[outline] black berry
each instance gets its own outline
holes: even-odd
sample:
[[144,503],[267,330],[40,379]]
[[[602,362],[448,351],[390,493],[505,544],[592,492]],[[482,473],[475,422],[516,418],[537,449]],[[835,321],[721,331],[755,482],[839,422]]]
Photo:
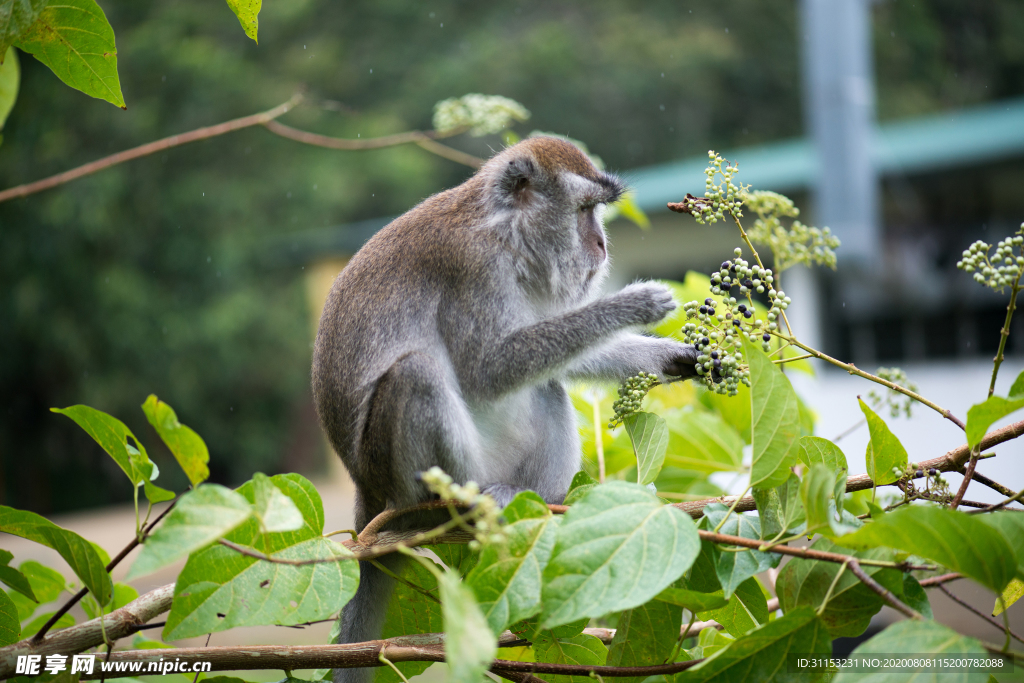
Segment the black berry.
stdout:
[[701,339],[701,343],[703,346],[707,346],[710,342],[710,340],[706,337],[705,337]]
[[726,261],[721,264],[721,269],[726,270],[724,269],[729,269],[731,265],[732,265],[730,261]]
[[716,358],[712,361],[713,368],[717,368],[721,367],[721,360]]
[[743,286],[750,288],[753,288],[753,285],[752,280],[748,279],[743,280]]
[[710,298],[706,298],[704,304],[710,306],[715,306],[715,302],[712,298],[708,297]]
[[711,358],[714,359],[718,359],[719,356],[718,351],[712,351],[710,354]]
[[702,314],[706,314],[708,313],[708,309],[707,306],[702,306],[699,308],[699,312]]
[[769,342],[772,336],[768,333],[764,333],[762,337],[763,341],[765,342]]
[[740,327],[741,325],[741,321],[738,319],[734,319],[733,321],[733,325],[737,327]]
[[738,306],[738,310],[742,313],[746,311],[747,310],[745,304],[741,304]]
[[744,317],[748,319],[751,318],[753,314],[752,311],[747,310],[743,312]]

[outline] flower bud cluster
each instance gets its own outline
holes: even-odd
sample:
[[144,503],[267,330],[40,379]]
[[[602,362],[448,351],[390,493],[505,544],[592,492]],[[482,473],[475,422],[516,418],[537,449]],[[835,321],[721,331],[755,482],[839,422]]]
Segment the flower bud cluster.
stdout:
[[468,508],[473,512],[472,529],[475,538],[470,543],[470,547],[475,550],[487,543],[501,543],[505,541],[505,534],[500,522],[500,510],[493,497],[481,493],[477,483],[470,481],[463,485],[454,482],[452,478],[439,467],[435,466],[420,474],[421,479],[431,492],[436,494],[443,500],[450,501],[461,507]]
[[840,240],[827,228],[809,227],[797,220],[792,221],[788,228],[781,222],[781,218],[794,218],[799,215],[799,210],[790,199],[780,194],[768,191],[744,192],[743,201],[757,216],[748,234],[752,242],[765,245],[771,249],[777,271],[781,272],[794,265],[826,265],[834,270],[836,266],[836,256],[834,250],[840,246]]
[[438,102],[435,106],[433,124],[436,131],[444,133],[467,127],[470,135],[481,136],[499,132],[516,121],[526,121],[530,116],[530,112],[519,103],[506,97],[477,94],[468,94],[458,98],[451,98]]
[[[912,415],[912,406],[915,400],[891,389],[886,389],[882,395],[873,389],[867,394],[869,401],[876,410],[880,408],[888,408],[891,417],[896,418],[902,413],[909,419]],[[917,385],[910,381],[905,371],[897,367],[889,368],[881,367],[875,372],[876,376],[916,393],[918,389]]]
[[1023,222],[1016,236],[1008,237],[997,243],[995,252],[990,260],[989,254],[991,244],[978,240],[962,253],[963,258],[957,264],[957,268],[971,274],[976,282],[997,291],[1001,291],[1006,286],[1012,286],[1020,277],[1024,267],[1024,224]]
[[688,197],[684,207],[700,224],[713,223],[725,219],[727,213],[738,218],[742,216],[743,195],[746,188],[733,182],[733,178],[738,171],[738,166],[727,162],[723,157],[709,150],[708,155],[710,162],[706,170],[705,196],[700,198]]
[[733,287],[739,287],[741,296],[747,296],[752,291],[763,294],[768,288],[770,298],[773,291],[774,275],[771,269],[765,269],[756,264],[752,266],[745,260],[740,257],[743,251],[739,248],[734,249],[735,259],[722,262],[720,270],[712,274],[711,279],[712,283],[711,292],[716,295],[728,295]]
[[619,397],[613,404],[614,414],[608,425],[609,430],[624,422],[626,417],[640,411],[642,401],[650,389],[658,383],[656,374],[641,371],[635,376],[628,378],[618,390]]

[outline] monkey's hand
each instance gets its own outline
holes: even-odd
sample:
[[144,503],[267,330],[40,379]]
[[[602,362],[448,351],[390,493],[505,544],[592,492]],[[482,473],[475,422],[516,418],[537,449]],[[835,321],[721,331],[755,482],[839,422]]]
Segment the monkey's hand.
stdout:
[[674,310],[677,305],[669,289],[660,284],[649,282],[641,282],[630,285],[608,298],[623,309],[634,324],[649,324],[659,321]]
[[693,345],[675,344],[663,362],[660,372],[668,382],[697,377],[696,367],[697,351]]

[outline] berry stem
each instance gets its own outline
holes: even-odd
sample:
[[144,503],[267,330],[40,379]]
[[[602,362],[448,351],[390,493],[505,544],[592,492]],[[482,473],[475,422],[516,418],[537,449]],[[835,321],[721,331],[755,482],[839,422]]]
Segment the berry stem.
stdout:
[[920,395],[897,384],[857,368],[853,363],[846,363],[821,352],[801,342],[792,336],[786,336],[776,331],[777,336],[802,349],[815,358],[822,360],[845,370],[850,374],[856,375],[881,385],[915,400],[932,409],[964,430],[967,430],[964,422],[946,409]]
[[1000,341],[996,355],[993,360],[994,364],[987,396],[991,397],[994,393],[997,376],[1001,365],[1004,359],[1004,353],[1006,342],[1010,334],[1010,325],[1016,305],[1016,301],[1020,288],[1021,279],[1024,274],[1024,268],[1018,271],[1017,277],[1012,286],[1010,299],[1007,308],[1007,312],[1004,324],[1000,331]]
[[801,360],[809,358],[815,357],[815,355],[811,353],[805,354],[793,357],[771,360],[775,364],[779,364],[779,365],[787,363]]
[[736,498],[721,521],[716,526],[713,531],[713,533],[717,534],[734,511],[739,503],[750,490],[753,486],[749,483],[742,493],[738,496]]
[[[743,240],[752,253],[759,266],[764,270],[765,267],[757,251],[743,227],[741,222],[737,216],[730,212],[733,219],[739,230]],[[780,311],[790,337],[792,337],[793,333],[787,316],[784,310],[780,308]],[[774,274],[776,281],[776,289],[781,291],[781,269]],[[749,292],[748,299],[750,299]]]

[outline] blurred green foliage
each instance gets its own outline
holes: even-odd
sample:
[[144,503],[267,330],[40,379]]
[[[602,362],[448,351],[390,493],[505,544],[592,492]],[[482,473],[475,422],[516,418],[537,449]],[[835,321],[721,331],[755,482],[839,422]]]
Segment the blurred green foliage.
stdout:
[[[0,502],[46,513],[128,499],[101,450],[47,408],[82,403],[137,418],[128,425],[144,440],[155,441],[137,406],[156,392],[207,440],[214,481],[237,485],[255,470],[315,469],[322,442],[307,399],[311,325],[302,275],[311,236],[350,221],[400,213],[427,195],[463,180],[469,171],[414,147],[347,153],[301,146],[256,128],[157,154],[0,207]],[[638,4],[607,0],[504,3],[397,0],[363,3],[302,0],[264,3],[257,46],[222,4],[187,0],[157,3],[101,0],[116,36],[125,113],[68,88],[34,58],[21,54],[21,91],[0,146],[0,188],[34,180],[148,141],[273,107],[304,85],[315,102],[285,116],[283,123],[327,134],[356,138],[429,126],[435,101],[472,92],[503,95],[521,102],[534,114],[525,132],[537,127],[583,140],[613,169],[619,170],[802,133],[796,2],[743,0],[721,4],[659,0]],[[948,0],[934,3],[886,3],[875,9],[881,115],[914,114],[1024,93],[1024,56],[1019,41],[1024,9],[1014,0],[980,0],[968,9]],[[485,156],[502,141],[492,136],[452,142],[469,153]],[[180,490],[187,481],[169,465],[159,485]],[[170,465],[171,455],[154,449],[153,460]]]

